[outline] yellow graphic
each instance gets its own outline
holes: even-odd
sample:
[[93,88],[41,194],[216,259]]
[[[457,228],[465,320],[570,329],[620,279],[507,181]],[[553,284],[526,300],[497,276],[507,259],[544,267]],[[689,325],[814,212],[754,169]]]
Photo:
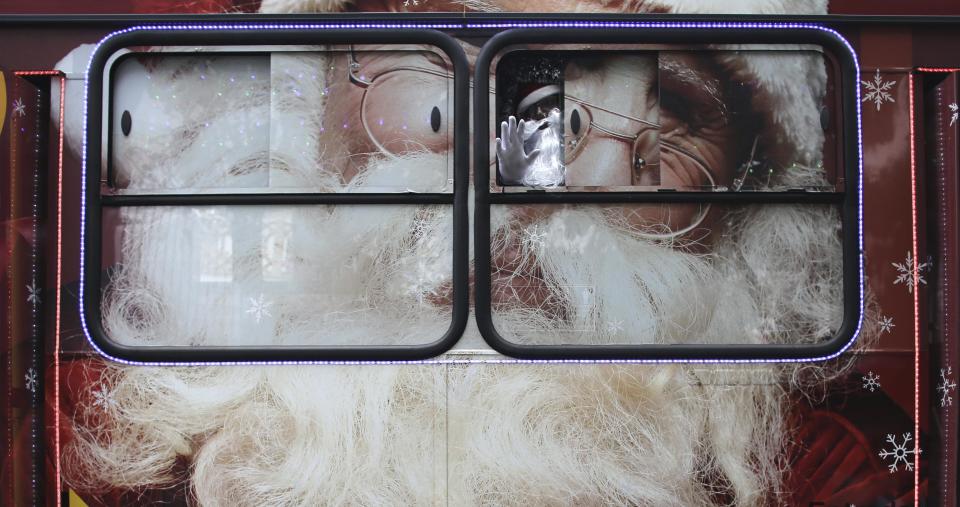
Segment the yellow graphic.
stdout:
[[0,134],[2,134],[5,124],[5,119],[6,111],[8,107],[4,72],[0,69]]
[[88,505],[70,488],[69,493],[68,507],[88,507]]

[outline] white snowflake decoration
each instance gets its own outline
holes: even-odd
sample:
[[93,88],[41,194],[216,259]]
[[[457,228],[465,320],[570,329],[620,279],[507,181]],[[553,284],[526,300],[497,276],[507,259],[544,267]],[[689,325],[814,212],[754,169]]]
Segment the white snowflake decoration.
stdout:
[[948,106],[952,114],[951,115],[949,126],[953,126],[957,121],[960,116],[960,106],[956,103],[952,103],[948,105]]
[[890,333],[895,326],[892,317],[885,316],[881,316],[878,324],[880,329],[880,333]]
[[25,116],[26,114],[25,104],[19,98],[14,101],[13,106],[13,113],[21,117]]
[[936,390],[940,393],[940,399],[941,407],[952,406],[952,400],[951,391],[956,390],[956,383],[951,380],[952,372],[952,367],[945,368],[940,368],[940,377],[941,379]]
[[871,101],[875,104],[877,111],[880,111],[881,105],[885,102],[895,102],[895,100],[889,92],[896,83],[895,81],[884,81],[881,77],[879,69],[877,69],[873,82],[861,81],[866,90],[866,92],[860,101],[864,102]]
[[[915,282],[913,274],[913,268],[914,260],[912,256],[912,252],[908,251],[904,263],[899,263],[893,262],[892,265],[896,268],[898,275],[894,281],[894,285],[903,283],[907,285],[908,291],[911,295],[914,289]],[[930,264],[927,262],[922,263],[918,263],[916,282],[920,284],[927,285],[922,273],[928,269]]]
[[420,0],[404,0],[403,6],[406,7],[414,6],[418,6]]
[[912,441],[912,436],[910,432],[903,434],[903,442],[898,445],[896,437],[892,434],[886,435],[886,441],[894,447],[890,450],[882,449],[878,454],[884,461],[889,457],[893,457],[893,462],[887,466],[891,474],[897,471],[899,463],[903,462],[905,468],[908,472],[913,470],[913,464],[910,459],[910,455],[922,454],[922,450],[916,446],[911,449],[907,449],[908,444]]
[[32,283],[26,286],[28,291],[27,302],[35,304],[39,304],[41,300],[40,299],[40,293],[42,289],[37,287],[35,280],[30,282]]
[[270,306],[272,306],[272,302],[265,301],[263,294],[260,294],[258,298],[249,298],[250,306],[245,312],[252,315],[258,324],[262,321],[264,317],[271,317],[272,315],[269,310]]
[[112,392],[104,385],[100,384],[97,389],[92,392],[94,405],[104,410],[107,410],[115,408],[117,404]]
[[546,233],[540,230],[536,227],[526,230],[521,241],[526,249],[531,250],[536,250],[543,246]]
[[882,386],[879,382],[879,375],[874,374],[872,371],[869,371],[867,375],[863,376],[863,388],[869,390],[870,392],[874,392]]
[[33,393],[35,392],[37,385],[38,381],[37,372],[33,367],[29,367],[27,372],[24,376],[26,389]]
[[608,322],[606,328],[609,333],[614,334],[621,332],[623,329],[623,320],[616,320]]

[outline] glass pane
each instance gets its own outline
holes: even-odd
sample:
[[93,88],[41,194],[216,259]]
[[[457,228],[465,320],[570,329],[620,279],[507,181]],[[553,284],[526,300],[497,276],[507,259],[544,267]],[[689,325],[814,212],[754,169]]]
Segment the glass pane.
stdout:
[[[496,83],[491,100],[491,190],[496,191],[652,191],[666,189],[682,191],[782,191],[801,188],[813,191],[843,191],[842,177],[837,177],[839,115],[831,113],[840,104],[832,89],[835,63],[817,49],[779,46],[746,46],[733,50],[685,46],[653,45],[567,45],[514,47],[502,52],[492,67],[491,83]],[[787,74],[806,75],[803,83],[789,81]]]
[[839,328],[843,315],[841,222],[838,207],[827,205],[646,204],[642,205],[495,205],[491,214],[491,298],[494,323],[500,334],[509,341],[530,345],[692,344],[808,344],[829,340]]
[[347,346],[422,345],[440,339],[449,327],[452,313],[452,216],[450,206],[345,205],[341,206],[234,206],[105,208],[102,257],[108,261],[101,307],[106,335],[120,344],[146,346]]
[[324,50],[277,50],[256,53],[217,51],[183,53],[180,47],[123,55],[112,65],[109,89],[110,150],[104,193],[369,192],[452,192],[453,90],[452,66],[441,52],[424,47],[335,46]]

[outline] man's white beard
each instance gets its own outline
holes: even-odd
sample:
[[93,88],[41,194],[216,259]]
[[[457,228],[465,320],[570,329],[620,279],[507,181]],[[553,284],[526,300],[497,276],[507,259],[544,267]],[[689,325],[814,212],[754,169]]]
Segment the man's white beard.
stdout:
[[[91,396],[82,400],[76,420],[76,438],[66,451],[66,468],[72,484],[81,489],[171,485],[178,458],[189,461],[189,483],[199,505],[427,504],[446,500],[454,504],[566,504],[709,505],[726,495],[740,505],[763,503],[774,495],[782,466],[782,391],[773,367],[725,368],[719,372],[678,365],[469,365],[224,367],[162,368],[109,366],[102,380],[113,402],[95,405]],[[449,324],[449,308],[424,304],[422,291],[440,293],[448,279],[434,276],[413,292],[410,282],[426,273],[449,272],[451,221],[448,212],[418,213],[414,207],[393,207],[386,213],[346,205],[335,210],[295,208],[292,220],[314,236],[290,242],[293,258],[303,259],[293,283],[310,284],[321,277],[343,294],[343,311],[355,304],[350,296],[367,297],[371,311],[345,322],[340,311],[324,312],[315,300],[290,298],[277,301],[261,326],[253,326],[243,306],[221,304],[233,292],[247,296],[255,283],[247,276],[198,297],[195,286],[177,285],[172,274],[191,269],[193,246],[181,238],[199,220],[193,211],[124,210],[142,229],[129,230],[123,246],[125,266],[115,275],[104,311],[104,325],[112,339],[131,344],[250,345],[424,343],[438,338]],[[740,256],[698,256],[636,238],[588,208],[559,212],[533,225],[547,234],[529,260],[543,268],[545,279],[595,287],[594,311],[565,313],[563,319],[520,306],[500,313],[498,326],[541,330],[539,342],[551,343],[550,336],[587,336],[583,329],[613,320],[623,322],[622,331],[592,334],[591,343],[625,341],[626,335],[642,343],[706,343],[743,338],[744,323],[762,318],[764,306],[793,296],[771,294],[771,283],[761,284],[752,261],[787,263],[741,244]],[[737,218],[762,225],[770,214],[781,233],[800,236],[786,243],[824,244],[822,227],[836,220],[827,213],[788,211],[808,220],[782,223],[784,208]],[[359,181],[371,184],[433,166],[429,155],[374,163]],[[585,262],[575,242],[566,240],[571,231],[588,231],[597,261]],[[501,212],[493,220],[495,227],[508,232],[509,217]],[[728,240],[750,240],[747,223]],[[812,340],[784,322],[794,340]],[[144,312],[142,301],[157,301],[157,312]],[[792,261],[801,266],[809,252],[798,251]],[[834,310],[823,322],[827,327],[838,321]],[[233,254],[261,259],[254,250]],[[742,276],[730,277],[736,259]],[[360,269],[340,270],[353,259]],[[213,301],[210,308],[198,308],[196,301]],[[758,332],[750,342],[772,339]],[[256,271],[262,263],[243,262]]]
[[[267,345],[336,346],[424,344],[440,338],[450,325],[451,310],[429,304],[431,300],[452,277],[452,216],[449,206],[377,205],[345,205],[341,206],[238,206],[203,209],[124,209],[123,265],[109,283],[104,310],[104,329],[114,340],[133,345],[191,345],[212,346]],[[353,191],[363,186],[384,186],[390,174],[414,178],[426,168],[436,168],[442,156],[424,155],[391,161],[380,159],[345,191]]]
[[[80,491],[168,486],[187,479],[196,503],[204,505],[417,505],[444,502],[455,505],[665,505],[762,504],[777,496],[784,450],[782,370],[773,366],[453,364],[441,365],[229,367],[136,367],[108,364],[100,380],[109,402],[83,392],[74,419],[74,438],[63,454],[68,481]],[[195,254],[209,239],[198,224],[220,220],[190,210],[124,209],[123,267],[113,276],[103,312],[106,333],[121,343],[144,345],[257,345],[426,343],[442,335],[451,320],[449,307],[430,302],[447,289],[453,221],[445,208],[347,206],[291,208],[285,220],[298,229],[286,244],[294,275],[286,281],[301,288],[305,297],[274,295],[253,274],[263,269],[262,211],[238,206],[230,284],[186,284],[174,281],[207,269]],[[527,252],[527,262],[536,263],[561,302],[577,301],[570,287],[593,286],[591,309],[567,308],[560,316],[521,305],[497,309],[500,330],[523,329],[515,339],[552,344],[558,337],[590,343],[816,342],[839,322],[839,241],[832,235],[837,216],[823,210],[771,207],[734,214],[708,257],[645,241],[593,209],[564,210],[534,224],[545,240]],[[426,155],[396,160],[378,159],[350,185],[372,187],[416,180],[442,162]],[[524,235],[501,209],[492,216],[495,233]],[[272,304],[254,325],[248,303],[262,293]],[[576,237],[587,231],[595,259],[585,260]],[[318,286],[338,297],[318,297]],[[180,171],[187,159],[165,166]],[[816,170],[803,177],[822,178]]]
[[[520,227],[510,224],[516,221],[504,207],[493,207],[494,252],[512,245],[519,253],[520,274],[540,273],[541,282],[552,289],[548,300],[564,304],[561,318],[542,308],[524,308],[515,303],[512,309],[493,310],[498,331],[513,341],[546,345],[573,344],[632,344],[817,343],[829,338],[838,329],[842,316],[842,244],[838,233],[839,218],[835,209],[825,206],[748,206],[713,210],[720,216],[707,246],[693,248],[707,253],[692,253],[683,246],[699,239],[656,242],[644,239],[643,232],[629,225],[620,210],[588,205],[567,208],[549,207],[556,211],[540,221]],[[819,170],[795,166],[783,179],[799,186],[823,182]]]
[[520,243],[522,272],[542,274],[542,283],[550,287],[549,302],[561,305],[560,315],[535,308],[522,308],[514,303],[512,311],[495,311],[497,327],[514,341],[547,345],[574,344],[643,344],[761,342],[763,337],[758,333],[744,334],[745,324],[758,321],[757,311],[743,278],[731,280],[713,256],[693,254],[642,238],[627,226],[607,221],[619,212],[606,212],[598,207],[589,205],[557,210],[540,222],[517,230],[507,227],[510,217],[498,217],[506,230],[498,244]]
[[[174,209],[125,208],[121,268],[111,278],[104,307],[104,328],[113,339],[128,345],[385,345],[429,343],[442,335],[450,323],[450,307],[430,302],[449,298],[452,258],[452,219],[449,206],[362,206],[227,207]],[[495,324],[509,339],[527,343],[632,344],[814,342],[827,338],[838,326],[841,314],[839,238],[833,231],[838,219],[832,210],[791,206],[748,207],[717,225],[716,243],[710,253],[695,253],[644,239],[617,211],[591,206],[561,208],[534,223],[519,224],[512,210],[498,205],[492,215],[494,265],[504,249],[516,248],[520,258],[512,268],[521,275],[533,274],[553,309],[529,306],[521,295],[494,305]],[[391,186],[408,178],[427,177],[443,166],[445,157],[425,153],[397,159],[377,158],[345,191]],[[223,238],[229,238],[230,248],[210,250]],[[254,314],[256,300],[267,305]],[[205,280],[222,276],[221,284]]]
[[549,504],[712,505],[711,494],[732,497],[737,505],[758,505],[773,495],[779,479],[782,430],[780,389],[774,385],[756,385],[760,372],[743,373],[743,385],[699,385],[697,374],[681,366],[547,365],[454,365],[446,366],[166,368],[112,368],[104,376],[116,404],[103,415],[92,403],[80,408],[77,432],[63,459],[72,485],[81,490],[148,486],[168,487],[178,481],[177,459],[189,463],[189,486],[200,505],[322,505],[326,504],[417,505],[448,501],[457,505]]

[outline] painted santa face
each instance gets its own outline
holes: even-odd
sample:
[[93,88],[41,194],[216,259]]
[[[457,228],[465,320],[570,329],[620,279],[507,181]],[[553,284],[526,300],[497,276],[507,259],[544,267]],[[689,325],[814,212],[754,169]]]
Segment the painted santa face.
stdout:
[[[564,83],[563,124],[567,187],[610,189],[639,186],[692,189],[731,185],[735,170],[754,136],[755,126],[735,121],[743,104],[729,94],[727,79],[709,57],[690,53],[665,51],[641,56],[626,54],[600,58],[570,59],[563,68]],[[328,95],[321,143],[326,164],[349,182],[372,154],[402,154],[419,151],[446,154],[452,145],[452,129],[450,124],[452,75],[449,67],[440,56],[429,52],[409,53],[358,50],[333,57],[327,77]],[[639,229],[683,231],[693,224],[710,225],[701,206],[646,206],[624,210],[624,219]],[[467,51],[472,65],[477,49]],[[492,170],[496,171],[496,154],[491,154]],[[491,94],[490,106],[492,113],[497,99]],[[496,144],[491,128],[491,153]],[[528,209],[520,219],[530,218]],[[441,177],[445,168],[436,168]]]
[[[622,55],[600,59],[571,60],[564,69],[565,95],[599,107],[585,110],[582,103],[567,100],[564,104],[564,127],[568,137],[575,137],[595,123],[602,128],[592,130],[589,142],[578,148],[576,158],[568,163],[568,186],[594,186],[605,187],[639,185],[659,181],[659,185],[675,188],[726,184],[731,178],[732,166],[742,151],[743,142],[734,142],[735,126],[727,112],[736,106],[728,105],[722,77],[709,58],[680,52],[663,52],[652,57]],[[349,179],[355,174],[357,163],[376,150],[397,154],[420,150],[442,152],[452,148],[449,123],[450,67],[438,55],[427,52],[405,54],[359,51],[334,57],[327,77],[329,102],[326,107],[326,128],[346,135],[347,142],[336,145],[345,160],[344,178]],[[628,118],[657,122],[664,120],[658,135],[696,155],[709,169],[710,177],[677,152],[666,153],[664,176],[651,178],[635,166],[634,150],[652,150],[654,146],[637,147],[635,142],[618,139],[602,132],[604,128],[638,137],[645,129]],[[372,88],[347,84],[351,64],[356,67],[355,76],[378,85]],[[643,136],[639,143],[655,144],[657,137]],[[747,129],[736,133],[748,140],[752,133]],[[467,52],[472,67],[476,49]],[[329,147],[327,157],[338,156]],[[491,109],[496,100],[491,94]]]
[[[109,368],[102,380],[116,398],[104,417],[89,399],[64,463],[75,483],[90,489],[169,487],[188,479],[190,491],[202,505],[360,503],[421,504],[445,497],[457,504],[562,504],[711,505],[719,494],[745,505],[760,504],[776,486],[776,458],[780,442],[778,385],[711,387],[685,366],[586,365],[581,368],[471,365],[444,367],[408,365],[388,367]],[[776,340],[758,331],[765,316],[754,292],[775,303],[793,296],[781,286],[724,275],[770,271],[798,274],[799,280],[825,279],[803,250],[769,245],[750,225],[782,226],[789,244],[835,247],[822,232],[836,218],[815,211],[739,213],[733,236],[710,257],[646,240],[631,227],[659,219],[649,208],[529,207],[494,211],[497,322],[508,337],[544,343],[556,337],[611,342],[701,342],[739,337],[754,343]],[[156,343],[222,345],[217,325],[198,326],[197,318],[215,324],[230,310],[249,321],[230,330],[265,346],[315,340],[322,334],[360,342],[387,328],[432,339],[449,319],[444,280],[429,277],[427,291],[409,292],[410,276],[422,259],[448,259],[449,217],[384,209],[379,212],[341,207],[294,210],[286,223],[301,225],[312,241],[291,241],[288,248],[299,269],[343,272],[342,314],[360,309],[348,296],[366,293],[386,294],[377,304],[393,312],[340,328],[323,321],[314,300],[274,303],[257,316],[244,307],[201,312],[187,304],[171,305],[146,327],[139,312],[124,312],[117,300],[107,300],[107,329],[141,331]],[[344,75],[326,84],[290,75],[277,83],[323,96],[335,85],[345,90],[325,101],[321,116],[299,108],[304,125],[297,140],[323,145],[308,156],[293,142],[272,147],[271,159],[285,161],[286,182],[310,186],[326,170],[359,190],[370,182],[403,182],[402,175],[427,176],[444,170],[446,146],[431,112],[441,103],[403,83],[395,83],[399,96],[378,108],[401,119],[426,118],[416,136],[423,148],[399,157],[385,140],[405,124],[336,123],[359,110],[365,94]],[[126,247],[132,260],[114,281],[133,300],[156,281],[189,270],[192,249],[174,240],[197,223],[189,213],[159,217],[149,211],[127,210],[146,225]],[[161,180],[170,168],[208,175],[210,167],[186,153],[172,152],[135,170]],[[731,157],[703,142],[675,110],[677,128],[662,134],[699,148],[706,163],[719,172]],[[255,270],[264,266],[258,228],[224,228],[234,239],[245,233],[251,261],[236,263]],[[607,93],[621,75],[601,70],[596,81],[570,79],[580,93]],[[406,315],[419,296],[437,308],[414,326],[391,317]],[[587,158],[607,157],[613,168],[630,157],[619,144]],[[229,186],[247,173],[227,170],[215,173],[216,185]],[[828,282],[807,297],[818,302],[837,298]],[[677,164],[670,179],[695,182],[697,173]],[[579,301],[585,283],[617,281]],[[397,61],[372,61],[370,74],[385,75]],[[792,320],[782,322],[781,335],[803,340]],[[188,297],[186,287],[173,287],[160,299]],[[298,282],[313,286],[311,272],[296,271]],[[413,55],[406,65],[428,67],[431,61]],[[346,260],[364,258],[361,269],[345,270]],[[637,99],[630,107],[641,115],[650,100]],[[256,111],[260,106],[239,101],[236,112]],[[727,255],[736,246],[756,263]],[[224,288],[244,296],[256,286]],[[791,298],[789,308],[815,307]],[[838,316],[818,315],[828,325]],[[291,125],[300,125],[291,107]]]
[[[564,185],[570,190],[699,190],[730,186],[748,140],[753,139],[755,126],[743,121],[745,105],[743,83],[733,83],[712,60],[712,55],[686,51],[660,51],[656,52],[561,57],[563,92],[555,85],[536,88],[520,101],[520,105],[535,100],[538,105],[518,112],[525,121],[524,128],[542,124],[545,111],[562,100]],[[623,217],[632,227],[651,230],[650,237],[667,240],[671,232],[678,237],[698,226],[712,226],[702,206],[637,206],[623,212]],[[542,64],[521,59],[499,63],[518,75],[536,75],[539,67],[557,65],[548,55]],[[530,71],[510,69],[510,64],[516,67],[529,66]],[[502,159],[503,168],[519,172]],[[557,89],[552,96],[542,92]]]

